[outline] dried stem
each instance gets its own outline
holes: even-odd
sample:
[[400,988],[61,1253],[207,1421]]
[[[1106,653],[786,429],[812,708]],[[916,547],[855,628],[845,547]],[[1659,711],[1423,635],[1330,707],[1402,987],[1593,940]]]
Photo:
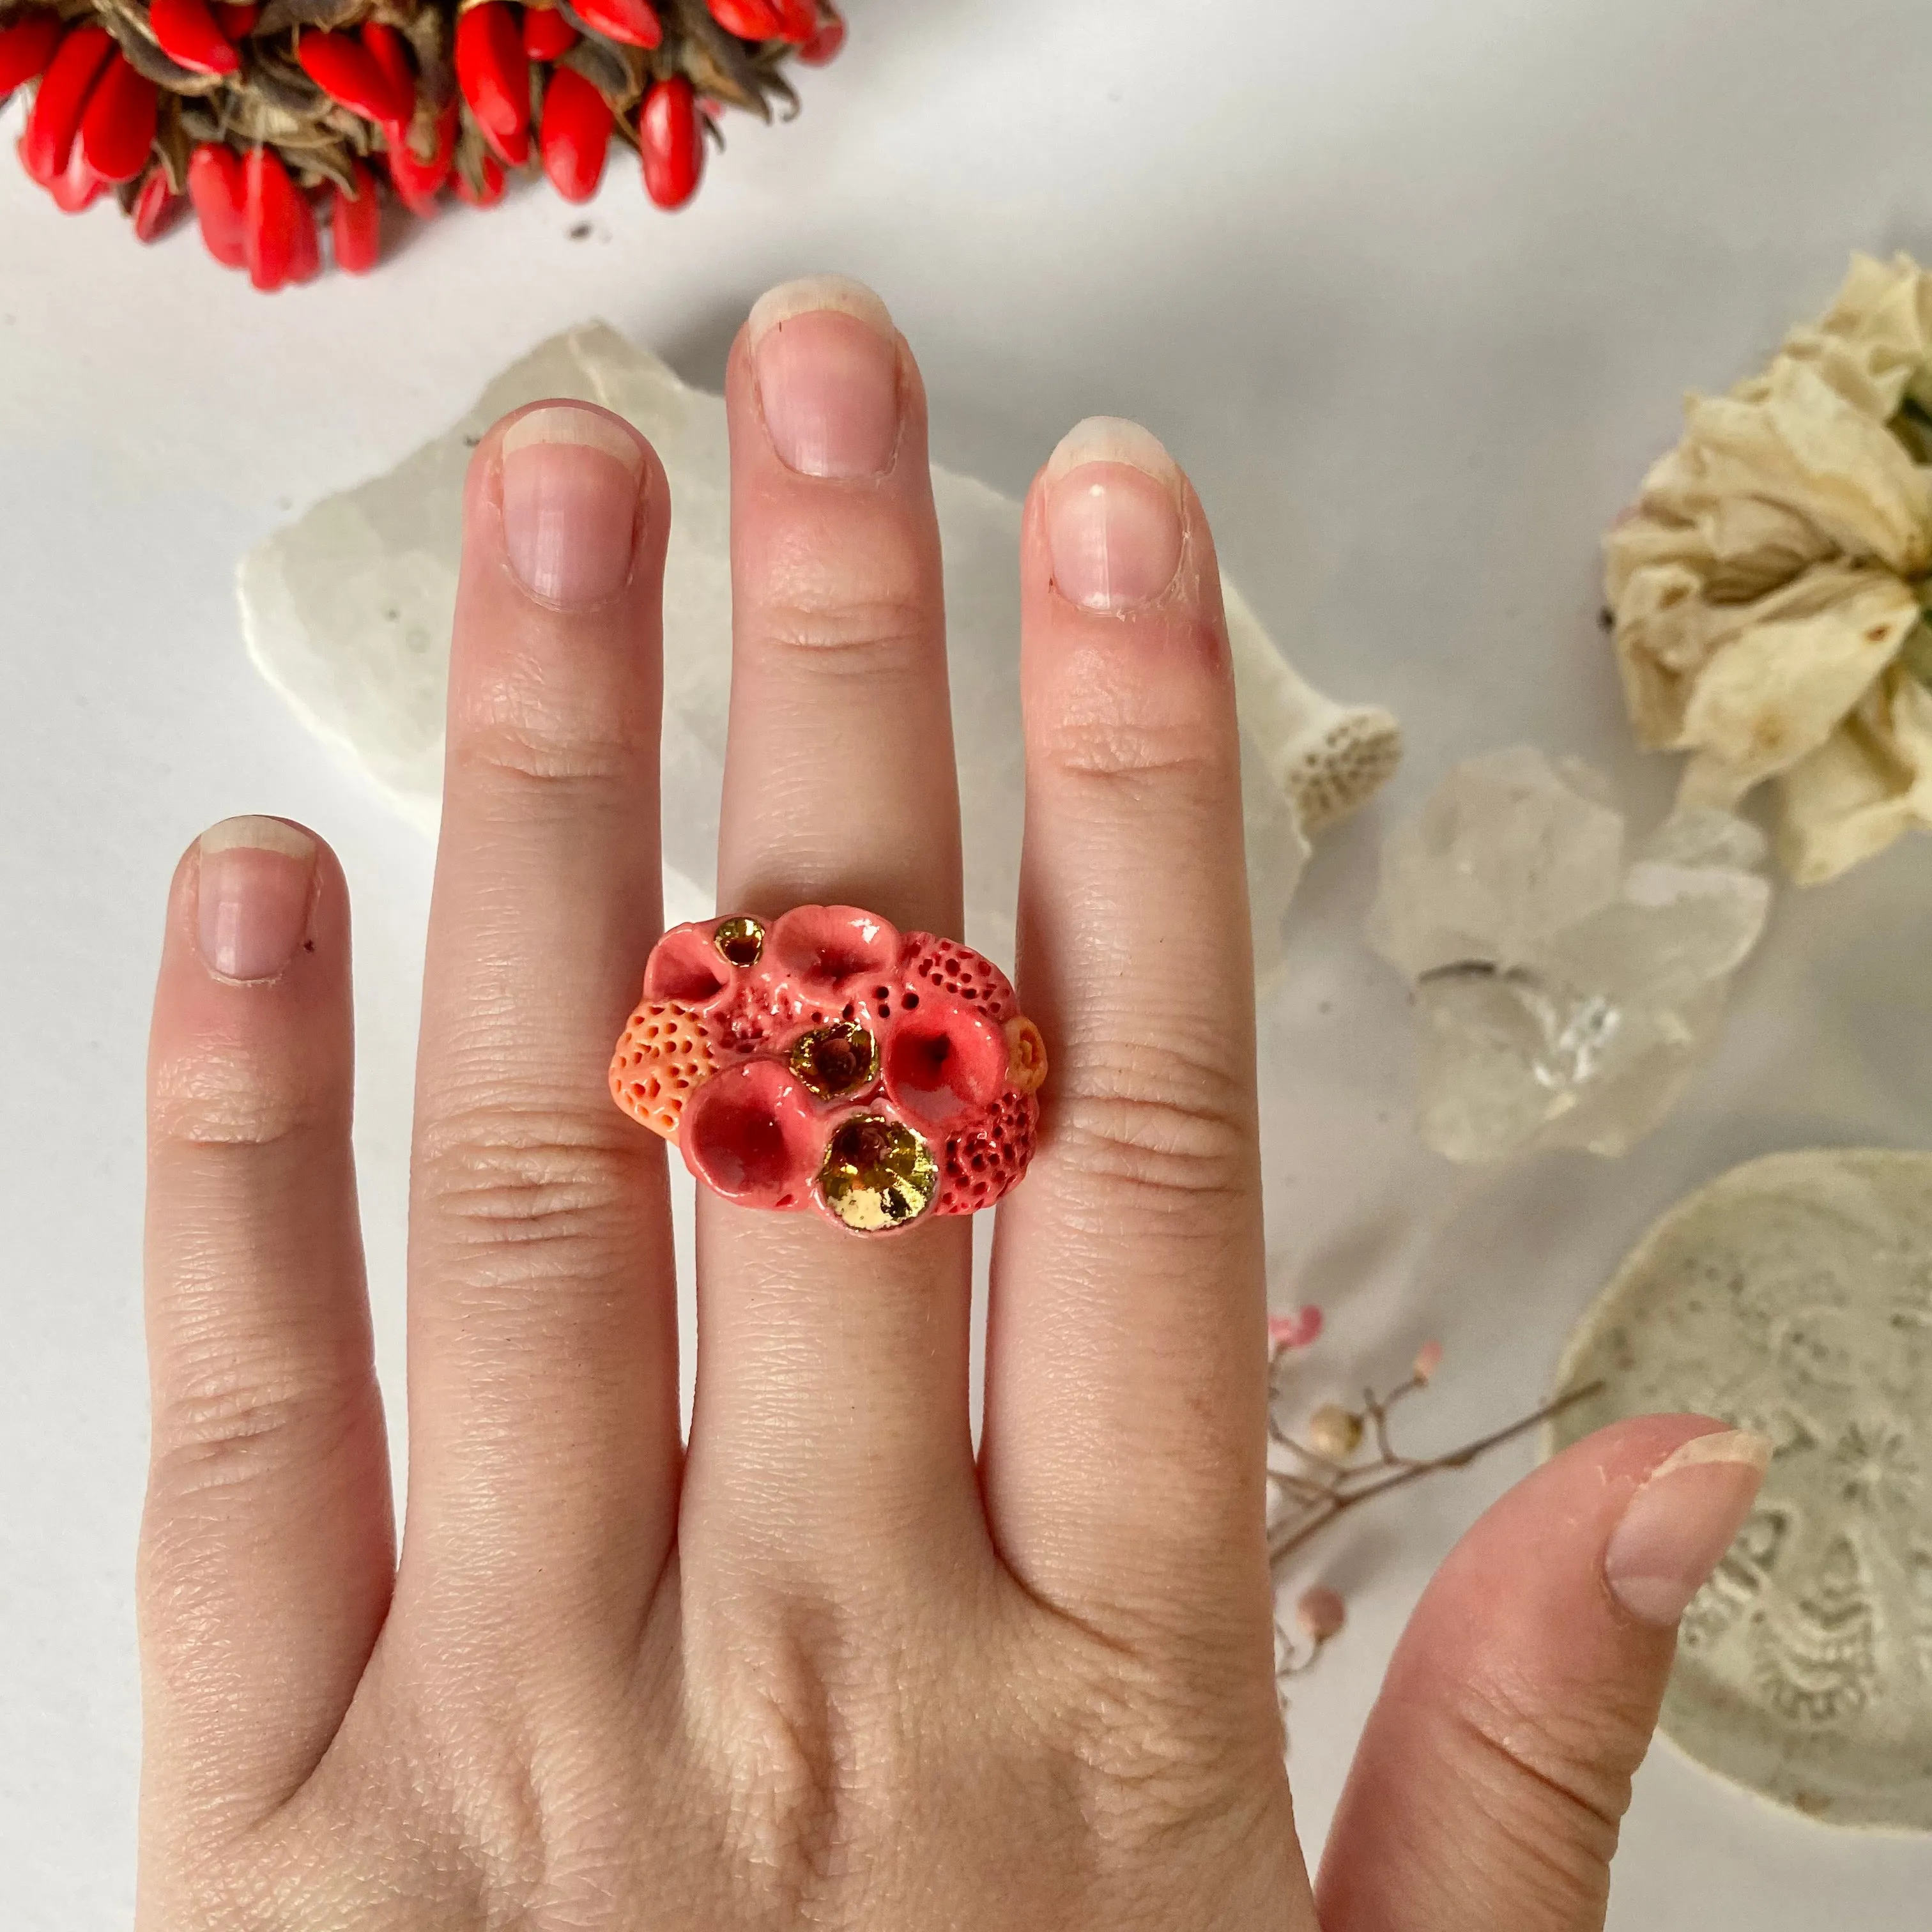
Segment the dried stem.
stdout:
[[1382,1396],[1366,1393],[1363,1414],[1376,1444],[1376,1460],[1355,1466],[1342,1466],[1299,1444],[1270,1418],[1270,1440],[1292,1449],[1324,1473],[1321,1480],[1273,1472],[1271,1479],[1300,1506],[1269,1532],[1270,1564],[1277,1567],[1346,1510],[1436,1472],[1466,1468],[1488,1451],[1511,1441],[1600,1392],[1604,1384],[1598,1381],[1566,1392],[1525,1417],[1438,1457],[1415,1460],[1397,1454],[1389,1440],[1388,1411],[1396,1402],[1425,1385],[1421,1379],[1413,1377]]

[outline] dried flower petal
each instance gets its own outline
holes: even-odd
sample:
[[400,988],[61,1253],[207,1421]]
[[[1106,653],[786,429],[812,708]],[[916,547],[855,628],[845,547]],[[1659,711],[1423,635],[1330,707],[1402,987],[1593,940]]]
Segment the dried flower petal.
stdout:
[[1310,1346],[1319,1337],[1324,1325],[1324,1315],[1319,1306],[1308,1306],[1287,1313],[1269,1315],[1268,1326],[1270,1353],[1276,1354]]
[[1424,1386],[1429,1385],[1439,1370],[1443,1358],[1444,1351],[1441,1342],[1432,1339],[1426,1342],[1418,1351],[1412,1364],[1412,1376],[1415,1382]]
[[1606,537],[1606,580],[1628,709],[1642,742],[1694,753],[1682,794],[1686,803],[1731,808],[1756,784],[1782,775],[1786,821],[1780,848],[1795,877],[1814,883],[1871,855],[1911,824],[1930,824],[1912,751],[1918,706],[1908,697],[1901,710],[1888,668],[1920,624],[1917,582],[1932,566],[1932,477],[1900,431],[1900,410],[1932,407],[1932,280],[1903,255],[1887,265],[1858,256],[1833,308],[1817,324],[1795,330],[1768,368],[1722,398],[1692,399],[1683,440],[1651,471],[1636,506]]
[[1780,782],[1784,806],[1780,852],[1790,876],[1801,885],[1822,882],[1877,854],[1911,825],[1932,826],[1932,691],[1902,662],[1894,664],[1824,745],[1784,776]]

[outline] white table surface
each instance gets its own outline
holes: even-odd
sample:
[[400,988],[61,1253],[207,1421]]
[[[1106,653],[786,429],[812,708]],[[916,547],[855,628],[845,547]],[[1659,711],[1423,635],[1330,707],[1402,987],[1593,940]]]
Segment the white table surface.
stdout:
[[[710,383],[750,298],[775,279],[829,266],[872,280],[922,356],[940,460],[1017,490],[1066,424],[1093,410],[1142,416],[1192,470],[1230,566],[1267,621],[1324,682],[1392,704],[1414,745],[1391,806],[1412,803],[1454,758],[1520,737],[1596,759],[1654,803],[1666,775],[1631,756],[1596,614],[1595,538],[1673,428],[1682,388],[1725,384],[1834,289],[1851,248],[1932,247],[1932,19],[1918,0],[1186,0],[854,1],[854,43],[788,129],[740,125],[692,211],[667,219],[616,170],[577,241],[574,213],[542,191],[428,227],[376,275],[264,299],[208,262],[191,236],[143,252],[107,210],[68,220],[0,162],[0,1277],[7,1396],[0,1406],[0,1918],[13,1932],[76,1932],[128,1920],[137,1736],[129,1580],[146,1431],[137,1293],[140,1064],[164,886],[176,852],[205,823],[238,810],[297,815],[337,842],[357,895],[363,1186],[385,1371],[400,1370],[402,1162],[429,849],[296,725],[244,661],[230,585],[238,554],[298,507],[389,464],[466,407],[488,375],[553,330],[600,314]],[[1454,1172],[1417,1146],[1402,991],[1360,944],[1381,814],[1333,838],[1304,887],[1292,977],[1264,1024],[1270,1258],[1276,1303],[1320,1300],[1332,1318],[1309,1389],[1396,1370],[1426,1334],[1442,1336],[1450,1364],[1414,1438],[1444,1445],[1537,1400],[1570,1322],[1630,1240],[1677,1194],[1744,1156],[1810,1142],[1923,1143],[1932,1063],[1932,841],[1910,844],[1839,886],[1783,904],[1718,1059],[1666,1126],[1620,1164],[1558,1156],[1496,1177]],[[1927,1922],[1932,1840],[1842,1834],[1760,1807],[1659,1747],[1638,1782],[1610,1916],[1619,1932],[1888,1932]],[[1318,1842],[1385,1656],[1425,1575],[1478,1508],[1528,1464],[1526,1448],[1344,1524],[1310,1564],[1349,1597],[1352,1626],[1296,1699],[1293,1756],[1305,1828]]]

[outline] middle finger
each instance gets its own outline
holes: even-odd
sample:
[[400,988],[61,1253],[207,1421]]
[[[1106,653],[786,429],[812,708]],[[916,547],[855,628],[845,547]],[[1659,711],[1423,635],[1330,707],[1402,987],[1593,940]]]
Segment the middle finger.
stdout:
[[[958,808],[946,666],[939,544],[928,473],[923,398],[914,363],[878,298],[857,284],[823,278],[776,290],[758,303],[733,355],[727,384],[733,474],[734,676],[718,866],[719,910],[772,918],[799,904],[856,905],[909,930],[958,935],[962,916]],[[717,1551],[735,1539],[764,1571],[790,1560],[813,1577],[927,1554],[933,1534],[979,1533],[968,1412],[970,1223],[928,1217],[899,1232],[860,1238],[807,1212],[772,1213],[706,1196],[699,1202],[700,1350],[683,1522]]]

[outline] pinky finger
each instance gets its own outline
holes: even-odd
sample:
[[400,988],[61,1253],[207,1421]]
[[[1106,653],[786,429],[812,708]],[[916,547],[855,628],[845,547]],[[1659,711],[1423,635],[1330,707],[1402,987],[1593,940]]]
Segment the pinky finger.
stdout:
[[183,858],[172,890],[150,1048],[147,1308],[152,1408],[152,1465],[139,1566],[146,1736],[143,1832],[150,1850],[180,1852],[201,1817],[237,1826],[267,1814],[307,1778],[340,1725],[386,1610],[392,1568],[392,1533],[382,1421],[374,1373],[350,1139],[352,1052],[347,893],[334,857],[308,833],[276,819],[238,818],[214,827]]

